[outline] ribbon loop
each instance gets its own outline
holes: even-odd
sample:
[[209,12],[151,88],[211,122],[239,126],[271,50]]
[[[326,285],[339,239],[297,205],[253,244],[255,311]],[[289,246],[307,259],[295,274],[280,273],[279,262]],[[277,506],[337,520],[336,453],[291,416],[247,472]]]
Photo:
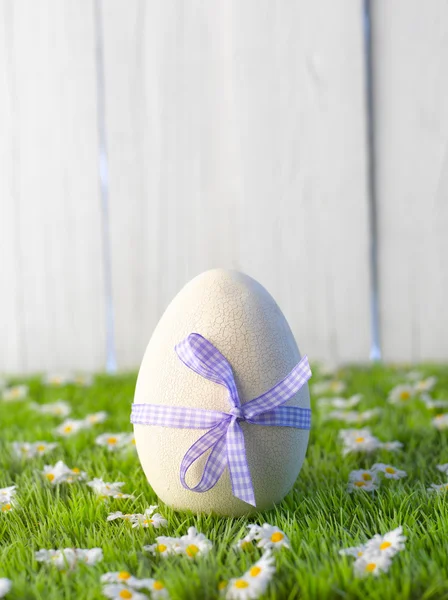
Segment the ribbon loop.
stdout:
[[[180,465],[180,480],[183,487],[193,492],[205,492],[214,487],[227,466],[231,481],[233,495],[245,502],[255,506],[255,496],[246,453],[244,434],[239,421],[243,420],[254,425],[290,427],[302,429],[311,429],[311,409],[292,406],[282,406],[301,389],[311,376],[311,370],[306,356],[277,384],[265,393],[241,406],[234,376],[230,364],[214,345],[199,334],[192,333],[176,346],[175,350],[180,360],[189,368],[201,376],[227,388],[231,407],[227,413],[216,411],[170,406],[162,406],[150,404],[133,404],[131,418],[133,424],[158,425],[168,427],[209,429],[187,451]],[[209,450],[201,479],[194,487],[190,487],[185,480],[189,468]]]

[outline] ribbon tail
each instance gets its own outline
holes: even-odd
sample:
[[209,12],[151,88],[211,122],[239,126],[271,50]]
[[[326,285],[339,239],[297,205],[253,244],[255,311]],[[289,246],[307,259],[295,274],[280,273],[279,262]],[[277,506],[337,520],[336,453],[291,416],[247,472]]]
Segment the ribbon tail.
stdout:
[[[225,449],[226,443],[226,435],[228,420],[225,420],[199,438],[187,451],[182,461],[180,468],[180,478],[182,486],[190,491],[201,492],[207,491],[214,486],[221,476],[227,464],[227,457]],[[190,487],[185,481],[186,473],[192,465],[197,460],[210,448],[213,448],[206,461],[201,479],[194,487]]]
[[227,461],[231,480],[232,490],[234,496],[251,505],[256,506],[255,498],[251,476],[247,460],[243,431],[236,418],[232,418],[227,430]]

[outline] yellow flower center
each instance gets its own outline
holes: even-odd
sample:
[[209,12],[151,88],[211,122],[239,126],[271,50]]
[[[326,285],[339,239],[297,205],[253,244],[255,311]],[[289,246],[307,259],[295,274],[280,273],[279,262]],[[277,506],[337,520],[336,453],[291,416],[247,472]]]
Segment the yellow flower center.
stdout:
[[366,485],[364,481],[358,481],[354,482],[354,484],[356,487],[364,487]]
[[255,566],[251,568],[249,572],[251,577],[255,577],[259,575],[261,572],[261,568],[257,566]]
[[358,557],[361,557],[363,554],[362,550],[361,552],[360,550],[357,554]]
[[356,443],[361,443],[365,441],[365,438],[363,437],[357,437],[355,440]]
[[167,550],[167,546],[163,544],[159,544],[156,548],[157,551],[161,553],[165,552]]
[[20,390],[18,389],[13,389],[12,392],[12,397],[16,398],[17,397],[19,396],[20,392]]
[[274,532],[271,537],[271,541],[275,543],[279,542],[284,538],[284,534],[280,532]]
[[62,409],[58,407],[54,409],[54,414],[56,415],[60,415],[62,413]]
[[372,480],[372,476],[368,473],[363,473],[362,476],[363,480],[368,481]]
[[249,550],[249,549],[253,548],[253,546],[251,542],[247,541],[243,541],[241,544],[241,549],[245,550]]
[[186,554],[191,557],[194,558],[199,551],[199,549],[196,545],[192,544],[190,544],[186,549]]
[[330,387],[332,391],[336,391],[337,390],[339,386],[338,387],[338,382],[332,382]]
[[27,453],[28,453],[28,448],[26,447],[22,447],[21,450],[22,452]]
[[51,482],[52,481],[56,478],[55,477],[53,473],[50,473],[46,474],[47,479]]
[[80,469],[76,467],[72,469],[72,472],[76,474],[79,474],[80,473]]
[[68,426],[65,426],[63,431],[65,432],[63,433],[70,433],[72,431],[73,427],[69,425],[67,425]]
[[385,472],[390,473],[388,474],[392,474],[396,473],[396,470],[392,467],[386,467]]
[[143,523],[146,524],[151,524],[155,521],[152,519],[145,519]]
[[107,439],[107,443],[113,445],[117,443],[117,438],[115,437],[110,437]]
[[136,443],[135,438],[133,438],[131,442],[134,446]]
[[153,588],[158,591],[162,590],[165,587],[161,581],[157,580],[156,580],[153,585]]
[[132,597],[132,592],[131,592],[128,590],[121,590],[119,593],[119,597],[125,599],[131,599]]
[[130,578],[131,577],[130,573],[126,572],[127,571],[123,571],[118,574],[118,579],[122,580],[126,580]]
[[409,391],[402,391],[400,394],[400,399],[404,401],[409,399],[410,398],[410,394]]
[[43,444],[37,446],[37,451],[41,452],[45,450],[46,449],[45,445],[41,445]]
[[370,573],[374,572],[377,566],[376,563],[368,563],[366,566],[365,570]]
[[219,591],[223,591],[227,586],[227,581],[222,580],[218,585],[218,589]]
[[243,579],[239,579],[235,581],[235,584],[234,584],[237,589],[243,589],[249,587],[249,583]]
[[5,512],[11,510],[11,504],[6,504],[2,506],[2,511]]
[[380,545],[380,550],[386,550],[387,548],[391,547],[392,544],[390,542],[386,541]]

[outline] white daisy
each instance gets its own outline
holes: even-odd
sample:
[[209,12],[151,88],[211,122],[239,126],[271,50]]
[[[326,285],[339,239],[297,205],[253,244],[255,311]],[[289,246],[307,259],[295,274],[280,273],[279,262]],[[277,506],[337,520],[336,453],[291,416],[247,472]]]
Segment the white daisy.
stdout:
[[140,527],[153,527],[157,529],[166,526],[169,522],[159,513],[153,511],[155,510],[151,507],[145,511],[144,514],[135,514],[131,520],[133,524],[132,526],[133,528]]
[[182,536],[179,540],[179,544],[175,548],[175,553],[184,554],[191,559],[205,555],[210,551],[213,545],[211,541],[202,533],[199,533],[195,527],[189,527],[187,535]]
[[357,490],[372,491],[378,489],[379,485],[377,473],[372,470],[353,470],[349,475],[349,482],[347,488],[349,492]]
[[388,398],[389,402],[393,404],[403,404],[414,398],[416,394],[414,386],[409,384],[402,384],[394,387],[390,392]]
[[101,583],[120,583],[132,588],[136,589],[149,588],[154,580],[152,579],[140,579],[135,577],[126,571],[122,571],[118,572],[109,572],[102,575],[100,579]]
[[27,385],[17,385],[4,389],[2,393],[2,397],[4,401],[16,401],[25,399],[28,395],[29,389]]
[[55,449],[59,445],[56,443],[52,443],[41,441],[31,443],[25,442],[12,442],[12,449],[15,456],[20,459],[29,459],[33,458],[37,456],[41,456],[50,452]]
[[77,556],[74,548],[66,548],[62,550],[46,549],[42,549],[36,552],[35,553],[35,558],[37,562],[52,564],[59,570],[70,569],[74,568],[77,561]]
[[128,587],[123,584],[108,584],[104,586],[102,590],[102,594],[107,598],[115,600],[124,600],[122,599],[131,600],[147,600],[148,596]]
[[124,499],[129,498],[133,499],[135,496],[128,494],[123,494],[121,491],[121,487],[125,485],[125,482],[105,482],[100,478],[95,478],[86,484],[92,488],[97,495],[105,499],[110,497],[115,498],[119,498]]
[[370,575],[377,576],[384,572],[387,572],[391,564],[391,559],[389,555],[385,554],[369,555],[366,554],[356,559],[354,563],[354,574],[358,577],[365,577]]
[[337,380],[333,380],[331,381],[327,381],[315,383],[312,387],[313,394],[318,395],[328,393],[339,394],[344,392],[346,388],[346,384],[344,382]]
[[12,586],[12,581],[6,578],[0,578],[0,598],[2,598],[11,590]]
[[359,558],[364,555],[365,551],[365,545],[359,545],[361,546],[351,547],[339,550],[339,554],[342,555],[353,556],[351,557]]
[[400,479],[406,477],[407,473],[405,471],[397,469],[396,467],[382,463],[375,463],[372,467],[372,471],[376,472],[378,471],[384,473],[384,476],[389,479]]
[[254,527],[249,530],[254,533],[254,537],[258,542],[257,546],[266,549],[264,550],[282,548],[284,547],[289,549],[290,547],[288,538],[284,532],[280,530],[277,526],[273,526],[266,523],[261,527]]
[[156,543],[149,545],[142,546],[144,550],[149,552],[155,556],[160,556],[167,557],[177,552],[179,545],[179,538],[175,538],[167,536],[157,536],[156,539]]
[[70,373],[52,373],[44,375],[41,382],[45,385],[57,387],[63,386],[71,383],[73,375]]
[[107,419],[108,415],[109,414],[105,411],[101,411],[99,412],[87,415],[84,420],[85,422],[87,427],[100,423],[102,423]]
[[132,521],[134,517],[138,516],[134,514],[125,514],[120,511],[116,511],[109,514],[106,521],[110,521],[120,519],[130,521]]
[[78,561],[91,566],[92,566],[103,560],[103,550],[100,548],[93,548],[91,549],[75,549],[76,556]]
[[31,403],[30,407],[36,411],[42,414],[48,414],[53,416],[62,417],[67,417],[71,412],[71,407],[69,403],[63,400],[58,400],[58,401],[51,403],[40,404],[36,403]]
[[393,451],[401,449],[403,446],[402,442],[397,441],[393,441],[391,442],[380,442],[379,447],[379,448],[384,449],[389,451]]
[[444,463],[444,464],[437,465],[437,467],[436,468],[443,473],[448,474],[448,463]]
[[395,555],[405,547],[406,536],[402,535],[404,534],[401,526],[383,535],[377,534],[365,544],[364,548],[365,550],[365,557],[369,558],[373,555],[385,554],[390,557]]
[[377,409],[372,409],[361,412],[357,411],[348,411],[336,410],[331,412],[327,415],[327,419],[334,420],[339,420],[345,422],[349,424],[360,423],[360,424],[369,420],[375,417],[380,413],[380,409],[376,408]]
[[419,394],[425,392],[430,392],[434,387],[437,381],[437,377],[429,377],[429,378],[419,380],[419,381],[415,382],[414,387],[414,389],[415,393]]
[[448,413],[443,413],[445,414],[440,414],[433,418],[432,420],[432,424],[439,430],[443,430],[448,428]]
[[95,441],[96,444],[102,446],[107,447],[109,451],[114,451],[122,448],[128,446],[130,442],[133,438],[133,434],[123,433],[104,433],[97,437]]
[[0,489],[0,512],[7,513],[14,509],[15,502],[16,490],[16,486],[11,486]]
[[87,428],[84,420],[67,419],[56,428],[55,431],[58,435],[61,435],[65,437],[68,437],[77,433],[78,432]]
[[346,454],[350,452],[371,452],[379,448],[381,442],[374,436],[368,428],[362,429],[343,429],[339,431],[339,436],[344,445],[343,454]]
[[352,408],[358,404],[361,400],[363,396],[362,394],[356,394],[347,399],[342,397],[328,398],[322,398],[318,400],[319,405],[323,407],[330,406],[337,409],[345,409]]
[[63,461],[58,461],[54,466],[50,465],[45,465],[42,474],[52,485],[57,485],[64,482],[68,483],[72,483],[76,481],[83,480],[86,478],[86,473],[81,471],[76,467],[72,469],[66,465]]
[[448,489],[448,482],[439,485],[437,484],[431,484],[430,488],[427,488],[427,491],[430,492],[446,492]]
[[250,533],[240,540],[236,542],[233,546],[236,550],[246,551],[248,550],[252,550],[254,547],[253,542],[255,538],[251,533]]
[[428,394],[425,393],[421,395],[421,398],[425,405],[427,409],[431,410],[433,409],[444,408],[448,408],[448,400],[440,399],[434,399]]

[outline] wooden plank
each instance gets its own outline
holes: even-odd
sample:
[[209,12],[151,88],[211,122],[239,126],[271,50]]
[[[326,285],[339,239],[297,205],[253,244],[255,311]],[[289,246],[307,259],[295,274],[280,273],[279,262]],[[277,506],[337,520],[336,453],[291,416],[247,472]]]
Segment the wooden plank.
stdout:
[[416,0],[377,1],[373,3],[373,35],[375,72],[379,217],[379,230],[382,333],[385,359],[413,361],[426,360],[446,360],[448,356],[448,313],[446,300],[448,293],[448,130],[447,76],[448,54],[448,3],[444,0],[436,0],[424,4]]
[[362,21],[361,2],[328,0],[273,3],[268,0],[206,2],[111,0],[104,4],[104,24],[114,277],[119,365],[134,366],[140,361],[147,342],[165,306],[185,282],[203,270],[218,266],[241,269],[256,278],[276,297],[296,335],[302,350],[316,358],[336,360],[367,360],[369,350],[368,247]]
[[20,260],[16,273],[23,308],[20,314],[14,313],[1,297],[1,311],[8,321],[20,320],[18,344],[23,348],[22,356],[8,365],[15,370],[28,371],[52,369],[101,369],[104,364],[104,307],[101,250],[100,208],[98,182],[95,58],[95,42],[92,3],[88,0],[79,2],[46,0],[36,3],[29,0],[2,3],[3,26],[9,31],[3,41],[10,59],[6,66],[6,80],[15,84],[9,92],[14,99],[13,131],[7,133],[17,151],[8,169],[14,191],[5,201],[10,213],[13,202],[16,218],[15,229],[18,233],[14,261]]

